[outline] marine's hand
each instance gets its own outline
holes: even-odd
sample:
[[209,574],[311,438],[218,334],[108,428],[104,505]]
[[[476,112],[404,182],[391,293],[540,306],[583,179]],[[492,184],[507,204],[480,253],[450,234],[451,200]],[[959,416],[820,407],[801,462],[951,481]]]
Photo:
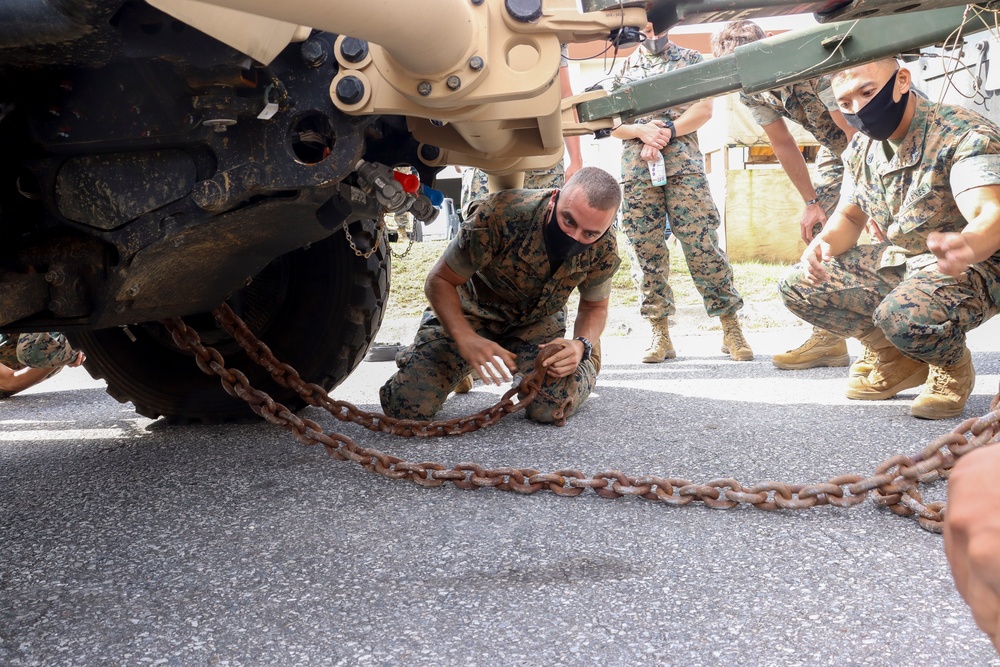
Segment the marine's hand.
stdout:
[[[672,131],[664,127],[664,122],[654,119],[647,123],[637,125],[637,131],[638,137],[645,145],[644,149],[648,147],[659,150],[667,146],[672,138]],[[643,160],[648,160],[645,156]]]
[[938,259],[938,267],[941,272],[954,277],[959,275],[968,269],[969,265],[973,263],[975,255],[973,248],[969,245],[968,240],[963,234],[954,232],[945,233],[933,232],[928,236],[927,242],[928,248]]
[[944,530],[944,546],[957,590],[970,607],[974,620],[981,629],[989,635],[995,647],[1000,652],[1000,513],[996,512],[1000,504],[1000,487],[996,483],[1000,470],[1000,445],[992,445],[965,455],[954,467],[948,481],[948,501]]
[[584,346],[581,341],[559,338],[538,346],[543,349],[557,345],[560,349],[541,363],[550,377],[560,378],[572,374],[582,359],[584,352]]
[[643,146],[640,153],[640,159],[646,162],[655,161],[660,152],[661,151],[657,148],[648,144]]
[[78,367],[82,365],[86,361],[86,357],[83,351],[78,351],[76,357],[66,366],[73,367]]
[[812,285],[819,285],[827,281],[829,276],[822,262],[832,258],[829,244],[816,237],[807,247],[803,253],[800,260],[803,265],[806,280]]
[[800,220],[801,237],[807,244],[811,242],[814,236],[814,230],[817,224],[821,227],[825,225],[827,217],[821,205],[817,203],[806,207]]
[[512,373],[516,371],[516,355],[494,342],[477,335],[458,342],[459,352],[464,359],[469,363],[484,383],[499,385],[512,380]]

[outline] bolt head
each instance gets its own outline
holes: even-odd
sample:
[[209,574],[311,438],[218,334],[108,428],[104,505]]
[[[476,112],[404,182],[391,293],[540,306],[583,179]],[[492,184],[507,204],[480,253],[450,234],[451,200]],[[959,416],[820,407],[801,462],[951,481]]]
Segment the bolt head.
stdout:
[[341,54],[347,62],[356,63],[361,62],[368,55],[369,51],[368,41],[352,37],[346,37],[341,44]]
[[303,62],[307,67],[313,68],[318,67],[325,63],[329,56],[326,44],[321,40],[310,38],[303,42],[300,48],[300,51]]
[[335,89],[337,97],[341,102],[351,105],[360,103],[364,96],[365,90],[363,82],[357,76],[346,76],[338,81]]
[[461,79],[457,76],[454,75],[449,77],[446,81],[447,87],[451,90],[458,90],[461,86]]
[[425,144],[420,149],[420,154],[421,158],[427,161],[433,161],[439,158],[441,152],[439,147]]
[[508,13],[514,20],[524,23],[531,23],[536,22],[542,17],[542,4],[541,0],[505,0],[505,7]]
[[432,87],[430,83],[426,81],[422,81],[418,84],[417,89],[418,93],[422,96],[426,96],[430,95],[432,91]]
[[474,71],[479,71],[483,69],[485,63],[482,57],[478,56],[473,56],[469,61],[469,67]]

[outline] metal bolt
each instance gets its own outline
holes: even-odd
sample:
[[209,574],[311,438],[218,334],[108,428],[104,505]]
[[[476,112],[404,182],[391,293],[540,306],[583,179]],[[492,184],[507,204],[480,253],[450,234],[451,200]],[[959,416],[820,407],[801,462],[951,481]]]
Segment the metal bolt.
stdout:
[[418,84],[417,89],[418,93],[422,96],[426,96],[430,95],[432,91],[432,87],[430,83],[426,81],[422,81]]
[[505,7],[509,15],[518,22],[529,23],[538,21],[542,15],[542,5],[541,0],[505,0]]
[[346,37],[341,44],[341,53],[345,60],[352,63],[357,63],[362,61],[369,54],[369,47],[367,41],[352,37]]
[[469,67],[474,71],[480,71],[484,66],[484,61],[482,57],[478,56],[472,56],[469,61]]
[[318,67],[325,63],[329,56],[327,45],[321,40],[311,38],[303,42],[300,48],[301,57],[306,66],[312,68]]
[[363,99],[365,91],[363,82],[357,76],[346,76],[339,80],[336,86],[336,94],[339,100],[344,103],[350,105],[357,104]]
[[54,286],[61,286],[65,281],[65,276],[62,271],[56,269],[52,269],[45,274],[45,280],[50,284]]
[[437,160],[440,156],[440,148],[426,144],[420,147],[420,154],[421,158],[429,162]]
[[483,4],[484,0],[471,0],[471,1],[474,6],[478,6]]
[[458,90],[461,86],[461,80],[457,75],[452,75],[446,80],[446,84],[450,90]]
[[128,297],[135,297],[139,294],[140,290],[140,286],[138,284],[134,284],[128,288],[127,293]]

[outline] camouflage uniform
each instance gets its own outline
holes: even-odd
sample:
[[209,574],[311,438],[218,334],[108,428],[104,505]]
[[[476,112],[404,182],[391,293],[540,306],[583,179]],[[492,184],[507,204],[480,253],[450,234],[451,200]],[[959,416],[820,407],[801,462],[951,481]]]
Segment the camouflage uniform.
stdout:
[[956,205],[954,196],[974,187],[1000,184],[1000,127],[972,111],[943,104],[934,104],[917,96],[912,125],[891,160],[885,155],[889,142],[877,142],[858,132],[845,154],[844,201],[859,206],[887,237],[888,243],[855,247],[824,264],[831,278],[817,288],[806,283],[800,264],[781,280],[780,291],[786,306],[801,318],[845,336],[859,337],[877,326],[898,350],[910,358],[940,367],[959,364],[965,351],[965,334],[994,315],[1000,302],[1000,252],[973,266],[956,279],[937,271],[936,258],[927,250],[926,239],[931,231],[958,232],[968,224]]
[[[478,334],[517,354],[518,375],[531,371],[541,344],[566,335],[566,301],[576,287],[585,301],[602,301],[610,295],[612,277],[620,264],[614,234],[606,234],[581,254],[566,260],[554,274],[550,274],[544,236],[547,207],[553,192],[521,189],[498,192],[477,203],[442,257],[453,271],[469,280],[457,288],[466,318]],[[428,420],[439,411],[449,393],[472,371],[430,307],[424,313],[413,343],[396,355],[398,371],[380,390],[381,405],[388,416]],[[527,417],[542,422],[553,422],[553,412],[568,399],[572,401],[567,417],[581,407],[596,382],[598,367],[593,359],[581,362],[572,376],[546,380],[538,398],[527,409]]]
[[823,210],[829,216],[836,207],[839,199],[844,170],[840,156],[847,147],[848,140],[844,132],[833,120],[829,111],[839,111],[830,86],[829,77],[824,76],[769,91],[753,94],[740,93],[741,102],[745,105],[756,123],[761,126],[768,125],[783,117],[796,123],[812,134],[821,146],[816,159],[817,172],[814,187]]
[[[621,224],[627,238],[633,279],[640,293],[640,314],[648,320],[661,320],[675,313],[673,292],[669,284],[669,252],[666,242],[667,223],[680,243],[692,278],[710,316],[732,315],[742,307],[743,301],[733,285],[733,274],[727,255],[720,247],[717,232],[720,222],[704,170],[704,161],[695,132],[676,137],[661,151],[665,162],[667,181],[666,186],[652,186],[647,164],[639,157],[644,144],[638,139],[624,140],[622,153],[623,211]],[[613,88],[702,61],[701,53],[669,43],[660,54],[651,54],[643,48],[636,48],[613,81]],[[680,105],[635,121],[640,124],[653,119],[675,121],[690,105]]]
[[[77,353],[70,345],[63,334],[56,332],[47,333],[26,333],[18,335],[0,334],[0,363],[15,371],[27,368],[49,368],[54,369],[44,379],[54,376],[65,366],[75,360]],[[0,391],[0,398],[7,398],[16,392]]]

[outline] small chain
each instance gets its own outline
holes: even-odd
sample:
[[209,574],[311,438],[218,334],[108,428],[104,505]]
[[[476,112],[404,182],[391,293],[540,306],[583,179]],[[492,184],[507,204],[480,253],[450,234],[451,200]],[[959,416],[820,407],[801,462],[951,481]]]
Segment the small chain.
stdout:
[[375,242],[372,247],[368,252],[364,253],[358,249],[349,230],[349,224],[344,223],[343,227],[346,238],[351,248],[357,256],[366,259],[370,258],[377,250],[381,241],[382,235],[382,231],[384,227],[384,215],[377,224],[374,232]]
[[402,253],[397,252],[392,246],[391,243],[387,245],[391,254],[396,258],[401,259],[407,256],[414,244],[413,236],[408,236],[408,243],[405,249]]

